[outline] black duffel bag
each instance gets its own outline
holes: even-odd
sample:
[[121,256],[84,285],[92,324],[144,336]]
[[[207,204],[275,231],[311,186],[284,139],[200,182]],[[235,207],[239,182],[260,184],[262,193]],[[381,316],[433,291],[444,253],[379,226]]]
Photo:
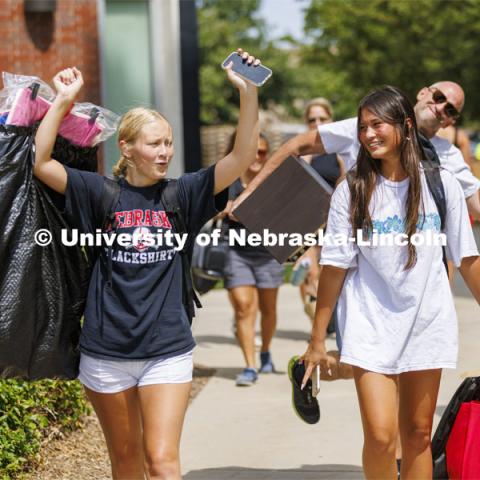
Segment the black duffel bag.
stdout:
[[[29,128],[0,125],[0,354],[0,376],[4,378],[16,377],[34,380],[42,378],[74,378],[78,375],[80,319],[83,314],[89,275],[89,268],[83,252],[79,247],[65,247],[60,240],[60,231],[68,227],[58,208],[63,200],[63,196],[52,198],[45,186],[33,177],[34,151],[34,128]],[[63,163],[73,166],[84,165],[86,157],[88,165],[93,166],[95,151],[91,152],[90,156],[61,139],[57,143],[53,156]],[[48,246],[39,246],[34,241],[35,232],[42,229],[50,230],[53,240]]]

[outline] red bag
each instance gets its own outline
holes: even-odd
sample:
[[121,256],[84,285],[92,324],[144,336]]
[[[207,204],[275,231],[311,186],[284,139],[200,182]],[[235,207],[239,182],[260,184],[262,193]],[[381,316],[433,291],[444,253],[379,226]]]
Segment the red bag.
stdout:
[[458,479],[480,479],[480,401],[462,402],[446,445],[446,459],[448,475],[451,480]]

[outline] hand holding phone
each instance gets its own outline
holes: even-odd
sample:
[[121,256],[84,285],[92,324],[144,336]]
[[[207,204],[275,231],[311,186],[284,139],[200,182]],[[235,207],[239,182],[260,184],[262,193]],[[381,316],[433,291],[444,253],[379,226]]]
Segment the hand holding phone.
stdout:
[[320,390],[320,367],[321,366],[317,365],[314,370],[311,377],[312,385],[312,396],[316,398]]
[[232,52],[222,63],[222,68],[226,69],[231,62],[232,64],[232,70],[247,81],[258,87],[264,84],[272,75],[272,71],[268,68],[260,64],[257,65],[248,63],[246,58],[245,60],[239,52]]

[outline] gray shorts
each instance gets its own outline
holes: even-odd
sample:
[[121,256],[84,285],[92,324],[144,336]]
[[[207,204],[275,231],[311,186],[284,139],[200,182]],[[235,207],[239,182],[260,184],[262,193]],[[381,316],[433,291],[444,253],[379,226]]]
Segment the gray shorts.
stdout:
[[283,282],[283,267],[268,253],[252,251],[240,251],[231,248],[229,251],[229,263],[224,284],[226,289],[231,289],[240,286],[255,286],[258,288],[278,288]]

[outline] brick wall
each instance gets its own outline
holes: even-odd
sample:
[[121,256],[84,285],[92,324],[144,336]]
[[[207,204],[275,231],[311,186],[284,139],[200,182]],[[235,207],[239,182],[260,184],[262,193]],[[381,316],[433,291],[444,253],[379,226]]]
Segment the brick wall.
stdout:
[[24,13],[24,0],[0,0],[0,70],[27,75],[35,75],[50,83],[53,75],[63,68],[74,65],[82,71],[85,79],[85,85],[79,101],[89,101],[93,103],[100,103],[99,63],[97,23],[97,0],[58,0],[54,14],[42,13]]

